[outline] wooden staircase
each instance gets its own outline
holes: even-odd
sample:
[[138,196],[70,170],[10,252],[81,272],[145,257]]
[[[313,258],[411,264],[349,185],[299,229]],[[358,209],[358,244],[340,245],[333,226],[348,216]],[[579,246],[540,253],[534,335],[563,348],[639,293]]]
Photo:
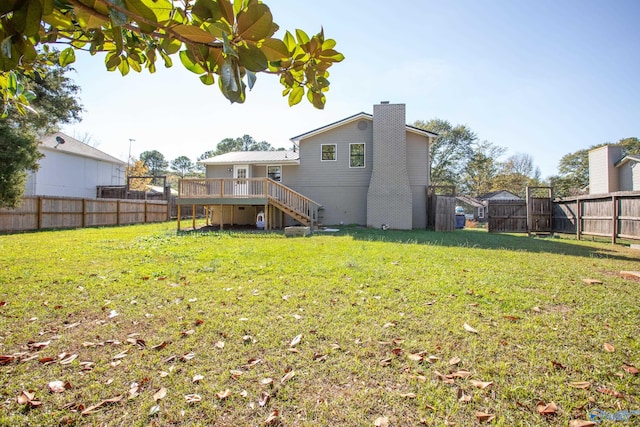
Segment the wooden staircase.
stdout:
[[269,203],[303,225],[315,228],[319,226],[319,213],[322,209],[322,206],[305,196],[295,191],[288,187],[268,178],[267,190]]

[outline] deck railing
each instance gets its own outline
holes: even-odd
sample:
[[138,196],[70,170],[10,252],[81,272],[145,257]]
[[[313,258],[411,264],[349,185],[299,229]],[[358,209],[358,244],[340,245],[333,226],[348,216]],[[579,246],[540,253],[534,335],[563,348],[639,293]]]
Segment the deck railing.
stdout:
[[306,219],[312,225],[317,224],[320,205],[309,198],[280,183],[268,178],[217,178],[195,179],[180,179],[179,186],[179,198],[219,198],[232,199],[255,198],[266,198],[274,204],[281,208],[283,207]]

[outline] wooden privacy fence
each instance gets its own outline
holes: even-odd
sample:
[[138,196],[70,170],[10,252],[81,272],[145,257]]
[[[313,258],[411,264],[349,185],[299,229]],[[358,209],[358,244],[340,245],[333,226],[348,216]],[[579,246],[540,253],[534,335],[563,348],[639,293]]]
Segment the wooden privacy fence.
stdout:
[[630,239],[640,239],[640,191],[622,192],[601,195],[590,195],[553,201],[553,232],[576,234],[578,239],[585,235],[608,237],[615,243],[617,238]]
[[487,211],[488,221],[488,232],[528,233],[527,210],[527,200],[489,200]]
[[455,230],[455,207],[456,203],[454,186],[430,186],[426,188],[427,194],[427,228],[437,231],[451,231]]
[[46,196],[38,197],[24,197],[20,206],[15,209],[0,209],[0,232],[11,232],[58,228],[76,228],[96,226],[107,226],[168,221],[168,201],[105,199],[92,199]]

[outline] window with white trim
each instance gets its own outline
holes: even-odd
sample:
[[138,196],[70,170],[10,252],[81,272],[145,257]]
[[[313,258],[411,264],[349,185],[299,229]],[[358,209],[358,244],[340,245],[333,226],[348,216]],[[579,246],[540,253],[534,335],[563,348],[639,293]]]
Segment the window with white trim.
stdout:
[[335,144],[322,144],[321,147],[321,161],[333,161],[337,160],[337,145]]
[[282,169],[281,165],[268,165],[267,168],[267,177],[277,182],[281,182],[282,178]]
[[350,159],[349,168],[365,168],[365,143],[352,143],[348,146],[350,147]]
[[478,210],[478,218],[484,218],[484,207],[479,207]]

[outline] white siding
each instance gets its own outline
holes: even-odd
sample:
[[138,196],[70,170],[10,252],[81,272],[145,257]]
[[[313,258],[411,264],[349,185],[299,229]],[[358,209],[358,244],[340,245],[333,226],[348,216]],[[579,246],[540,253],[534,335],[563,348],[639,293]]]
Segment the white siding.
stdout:
[[26,190],[32,195],[42,195],[91,198],[96,198],[96,186],[113,185],[125,185],[124,170],[126,166],[51,150],[43,150],[44,157],[39,162],[40,168],[28,181]]
[[589,151],[589,194],[604,194],[612,192],[619,191],[618,170],[613,165],[622,158],[622,154],[621,147],[617,146],[605,146]]
[[640,163],[633,160],[629,160],[622,165],[618,168],[619,178],[619,191],[636,191],[640,190]]

